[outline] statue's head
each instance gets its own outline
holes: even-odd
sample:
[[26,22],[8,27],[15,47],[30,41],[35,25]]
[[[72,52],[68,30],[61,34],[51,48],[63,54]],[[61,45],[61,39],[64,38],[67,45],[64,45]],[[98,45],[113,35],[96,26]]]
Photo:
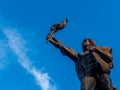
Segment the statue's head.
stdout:
[[87,49],[88,51],[91,46],[96,46],[96,43],[91,39],[87,38],[83,40],[82,45],[83,52],[87,51]]

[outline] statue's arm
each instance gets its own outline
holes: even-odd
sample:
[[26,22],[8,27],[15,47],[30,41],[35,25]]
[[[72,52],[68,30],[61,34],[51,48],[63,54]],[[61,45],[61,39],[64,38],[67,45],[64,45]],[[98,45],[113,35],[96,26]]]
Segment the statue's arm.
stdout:
[[67,56],[73,60],[74,61],[76,61],[78,57],[78,53],[71,49],[67,47],[62,43],[54,37],[52,35],[48,35],[47,38],[47,40],[57,48],[60,49],[61,53],[62,51],[62,54]]

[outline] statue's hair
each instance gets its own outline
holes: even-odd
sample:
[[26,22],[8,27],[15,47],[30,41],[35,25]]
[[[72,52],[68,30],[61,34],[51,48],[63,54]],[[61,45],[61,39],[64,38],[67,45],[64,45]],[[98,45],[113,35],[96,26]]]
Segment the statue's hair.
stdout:
[[83,51],[85,51],[85,47],[83,45],[86,40],[90,40],[89,41],[91,45],[92,46],[96,46],[96,42],[94,40],[87,38],[83,40],[82,45]]

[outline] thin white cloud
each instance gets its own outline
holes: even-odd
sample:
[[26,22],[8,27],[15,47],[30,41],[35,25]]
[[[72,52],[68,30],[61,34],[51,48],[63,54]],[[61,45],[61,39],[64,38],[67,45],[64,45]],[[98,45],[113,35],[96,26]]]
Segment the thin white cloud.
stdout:
[[8,39],[8,42],[9,46],[13,52],[14,53],[17,55],[18,59],[19,62],[22,67],[26,69],[26,71],[30,73],[32,75],[33,75],[37,83],[40,87],[42,90],[56,90],[56,87],[52,84],[51,83],[51,79],[49,75],[47,74],[49,73],[44,73],[39,70],[33,65],[32,64],[30,60],[26,54],[26,47],[24,45],[25,42],[24,41],[19,33],[15,32],[15,30],[3,29],[5,30],[3,30],[5,34]]
[[0,69],[6,68],[4,67],[8,64],[7,61],[6,56],[7,58],[7,53],[6,49],[8,49],[8,47],[6,43],[4,42],[6,41],[0,40]]

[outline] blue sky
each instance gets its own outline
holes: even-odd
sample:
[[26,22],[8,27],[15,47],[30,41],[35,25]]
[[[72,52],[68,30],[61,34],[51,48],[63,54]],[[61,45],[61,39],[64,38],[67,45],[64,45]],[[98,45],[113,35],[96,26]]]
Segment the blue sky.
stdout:
[[119,53],[120,49],[120,42],[119,38],[120,34],[120,1],[118,0],[61,0],[0,0],[0,46],[1,44],[0,51],[0,90],[79,90],[80,84],[75,71],[74,64],[67,56],[62,56],[60,52],[49,43],[46,43],[45,37],[50,30],[50,26],[55,23],[59,23],[67,17],[68,17],[69,21],[65,29],[55,34],[56,39],[57,38],[69,47],[74,49],[77,52],[82,52],[81,43],[83,39],[87,37],[95,40],[98,46],[108,46],[113,49],[113,53],[114,63],[115,67],[112,69],[111,76],[113,84],[117,87],[118,90],[120,89],[119,82],[120,84],[120,63],[119,59],[120,57]]

